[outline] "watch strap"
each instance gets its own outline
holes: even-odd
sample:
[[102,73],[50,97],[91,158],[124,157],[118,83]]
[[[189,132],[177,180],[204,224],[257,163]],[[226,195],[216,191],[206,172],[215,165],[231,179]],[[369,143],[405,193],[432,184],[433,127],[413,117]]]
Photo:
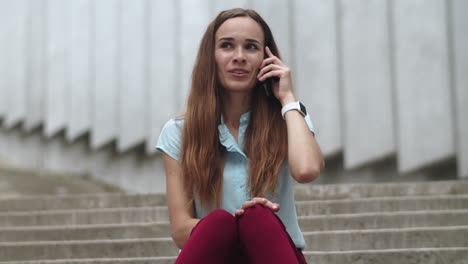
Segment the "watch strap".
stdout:
[[307,113],[305,107],[299,101],[293,102],[289,103],[282,107],[281,113],[284,120],[286,112],[290,111],[291,110],[296,110],[300,113],[305,117]]

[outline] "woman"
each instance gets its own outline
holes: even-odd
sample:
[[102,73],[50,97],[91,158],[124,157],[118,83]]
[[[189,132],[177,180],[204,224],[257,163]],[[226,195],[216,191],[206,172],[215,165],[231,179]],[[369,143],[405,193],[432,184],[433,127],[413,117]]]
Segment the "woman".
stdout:
[[182,249],[176,263],[306,263],[302,254],[305,242],[297,222],[293,189],[293,179],[300,183],[307,183],[316,179],[324,166],[322,154],[313,134],[313,128],[305,109],[294,97],[290,70],[281,60],[270,29],[263,19],[254,10],[232,9],[220,13],[208,27],[202,39],[193,71],[191,88],[185,115],[171,119],[164,127],[157,144],[157,149],[162,152],[167,178],[167,195],[172,237],[178,247]]

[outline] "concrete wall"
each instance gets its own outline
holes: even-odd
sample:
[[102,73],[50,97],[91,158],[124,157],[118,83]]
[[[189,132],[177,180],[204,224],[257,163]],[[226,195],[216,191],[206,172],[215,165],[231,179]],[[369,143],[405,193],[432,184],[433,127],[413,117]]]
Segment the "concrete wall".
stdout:
[[151,0],[79,0],[73,1],[51,0],[0,0],[0,71],[4,77],[0,79],[0,156],[28,166],[61,170],[88,171],[109,182],[127,186],[130,191],[164,191],[164,177],[159,154],[153,152],[161,128],[168,118],[184,110],[194,60],[200,39],[207,25],[220,10],[233,7],[253,8],[260,12],[273,30],[284,60],[292,69],[297,95],[307,106],[317,129],[317,138],[326,157],[343,156],[342,166],[346,169],[361,168],[382,160],[396,158],[396,172],[406,174],[455,159],[459,177],[468,177],[468,123],[466,118],[468,101],[468,42],[466,35],[468,5],[462,0],[337,0],[251,1],[179,0],[173,1]]

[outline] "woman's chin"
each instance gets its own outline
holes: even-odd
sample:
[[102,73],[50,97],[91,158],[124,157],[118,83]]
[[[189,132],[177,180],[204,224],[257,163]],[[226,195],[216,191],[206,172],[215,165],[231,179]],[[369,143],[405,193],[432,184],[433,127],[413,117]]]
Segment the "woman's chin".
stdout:
[[241,93],[250,92],[252,91],[255,85],[247,84],[236,83],[234,84],[228,84],[225,86],[225,90],[229,92],[237,92]]

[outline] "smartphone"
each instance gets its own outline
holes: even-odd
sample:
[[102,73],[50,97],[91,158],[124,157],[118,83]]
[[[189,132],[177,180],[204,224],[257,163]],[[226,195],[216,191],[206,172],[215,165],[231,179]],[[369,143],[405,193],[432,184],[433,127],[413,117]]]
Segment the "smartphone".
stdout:
[[[269,95],[274,93],[272,93],[272,88],[274,83],[279,81],[279,78],[275,76],[273,77],[268,78],[263,82],[264,84],[265,94],[266,92],[267,96],[271,96]],[[268,57],[266,53],[264,53],[264,59],[266,59]]]

